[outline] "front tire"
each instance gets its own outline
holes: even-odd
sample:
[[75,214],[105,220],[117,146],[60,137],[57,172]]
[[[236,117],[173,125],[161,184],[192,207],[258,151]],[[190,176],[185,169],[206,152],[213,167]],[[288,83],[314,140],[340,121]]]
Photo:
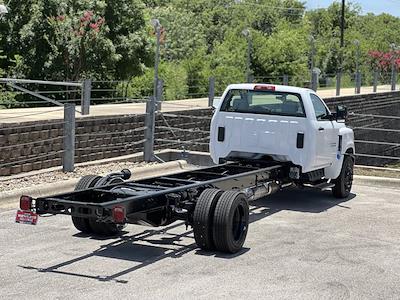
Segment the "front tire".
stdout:
[[249,207],[245,195],[235,191],[226,191],[221,196],[217,203],[214,214],[213,234],[213,238],[216,249],[222,252],[235,253],[241,250],[246,238],[249,224]]
[[332,189],[332,191],[333,195],[337,198],[347,198],[349,195],[351,191],[353,179],[353,177],[354,161],[352,157],[348,155],[345,155],[344,158],[341,171],[339,177],[334,181],[335,185]]

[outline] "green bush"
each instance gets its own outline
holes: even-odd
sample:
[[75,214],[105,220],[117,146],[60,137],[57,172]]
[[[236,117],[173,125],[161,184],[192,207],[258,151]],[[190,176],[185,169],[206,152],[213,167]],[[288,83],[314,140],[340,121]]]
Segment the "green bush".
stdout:
[[[159,69],[159,78],[164,81],[164,100],[171,100],[184,99],[188,97],[187,73],[184,67],[178,63],[161,63]],[[127,88],[127,97],[142,99],[153,95],[154,73],[154,69],[147,68],[143,75],[132,78]],[[118,88],[121,92],[124,87],[121,85]]]
[[18,106],[18,101],[15,100],[15,93],[3,90],[2,88],[0,91],[0,109],[5,108],[13,108],[17,106]]

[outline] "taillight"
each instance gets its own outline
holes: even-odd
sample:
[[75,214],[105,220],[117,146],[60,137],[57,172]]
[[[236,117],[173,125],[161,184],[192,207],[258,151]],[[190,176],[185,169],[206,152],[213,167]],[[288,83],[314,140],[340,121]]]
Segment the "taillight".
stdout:
[[125,208],[121,206],[114,206],[112,210],[112,216],[115,223],[123,223],[125,222],[126,214]]
[[275,91],[275,86],[269,85],[256,85],[254,88],[254,90],[262,90],[271,91]]
[[31,210],[32,206],[32,198],[24,195],[20,197],[20,209],[26,211],[27,211]]

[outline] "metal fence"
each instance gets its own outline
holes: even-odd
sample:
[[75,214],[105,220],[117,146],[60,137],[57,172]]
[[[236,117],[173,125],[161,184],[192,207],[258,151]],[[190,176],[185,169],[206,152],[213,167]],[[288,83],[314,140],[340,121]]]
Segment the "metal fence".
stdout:
[[[20,95],[28,95],[33,97],[31,98],[25,98],[24,101],[10,101],[5,103],[8,108],[19,107],[34,107],[50,105],[62,106],[66,103],[73,103],[80,102],[81,107],[79,112],[83,115],[89,114],[90,103],[91,99],[91,80],[85,80],[81,82],[61,82],[53,81],[33,80],[9,78],[0,78],[0,83],[4,83],[6,89],[7,87],[20,93],[7,92],[10,97],[14,97]],[[56,90],[52,88],[56,86]]]
[[[163,101],[166,86],[159,83],[156,96],[129,97],[127,90],[129,83],[118,81],[89,81],[74,83],[52,82],[10,79],[0,79],[9,88],[16,89],[22,94],[31,96],[38,99],[22,102],[23,106],[38,106],[34,109],[15,112],[13,109],[0,109],[0,139],[7,139],[7,143],[0,144],[0,169],[14,166],[24,171],[30,171],[29,163],[40,161],[43,168],[49,165],[49,160],[55,160],[62,166],[64,171],[73,171],[76,156],[90,156],[94,149],[110,155],[144,151],[145,161],[157,160],[153,150],[167,147],[188,150],[208,150],[210,113],[206,115],[178,114],[170,111],[193,108],[197,106],[189,101]],[[400,99],[389,99],[377,102],[364,102],[362,110],[352,110],[350,118],[356,134],[357,149],[369,149],[356,155],[360,158],[368,159],[378,165],[392,164],[400,161]],[[117,112],[117,116],[101,116],[106,120],[116,119],[116,127],[122,116],[126,119],[143,118],[138,121],[133,121],[113,130],[93,127],[92,132],[86,132],[87,125],[94,120],[90,118],[76,118],[76,116],[87,114],[96,107],[105,103],[114,104],[135,104],[143,110],[137,113],[129,111]],[[386,75],[363,76],[361,81],[363,85],[357,90],[352,74],[344,74],[341,82],[347,84],[345,89],[350,89],[355,93],[367,91],[376,92],[393,90],[397,87],[386,80],[392,79]],[[223,84],[214,78],[210,78],[205,89],[198,93],[200,85],[193,81],[193,85],[187,89],[192,92],[182,97],[188,100],[201,98],[203,104],[197,107],[210,107],[215,96],[221,96]],[[314,76],[313,87],[322,93],[327,90],[336,92],[335,86],[336,78],[332,75]],[[289,76],[254,78],[253,82],[260,82],[280,84],[296,84],[301,79]],[[46,134],[41,135],[35,132],[36,138],[26,143],[21,137],[41,127]],[[393,114],[385,112],[380,114],[378,109],[397,107]],[[364,138],[367,132],[371,137],[374,132],[383,133],[371,139]],[[24,122],[27,119],[33,120],[43,115],[42,122]],[[18,156],[29,151],[33,152],[18,160]],[[104,140],[102,144],[96,145],[97,138]],[[58,90],[49,88],[54,86],[62,87]],[[15,122],[23,122],[16,127]],[[49,105],[42,108],[42,104]],[[28,89],[27,85],[34,86]],[[39,89],[40,85],[46,88]],[[350,79],[346,81],[345,75]]]
[[[0,86],[3,95],[0,99],[0,107],[9,108],[51,107],[60,106],[66,103],[73,103],[81,108],[76,109],[83,115],[89,115],[92,106],[105,104],[113,104],[144,103],[149,100],[153,93],[152,88],[148,87],[140,93],[130,92],[132,88],[130,81],[104,81],[87,79],[80,82],[67,82],[4,78],[0,78]],[[320,92],[323,97],[332,96],[379,92],[397,90],[397,73],[385,72],[352,73],[322,74],[316,69],[311,73],[309,77],[285,75],[261,76],[249,78],[252,83],[269,83],[307,87]],[[155,95],[160,103],[169,103],[164,100],[182,100],[210,98],[215,95],[221,95],[227,85],[233,83],[231,79],[211,77],[207,79],[189,78],[184,82],[165,83],[161,77],[158,83],[159,95]],[[339,76],[341,86],[337,86]],[[185,86],[184,90],[178,87]],[[8,96],[10,100],[5,100]]]

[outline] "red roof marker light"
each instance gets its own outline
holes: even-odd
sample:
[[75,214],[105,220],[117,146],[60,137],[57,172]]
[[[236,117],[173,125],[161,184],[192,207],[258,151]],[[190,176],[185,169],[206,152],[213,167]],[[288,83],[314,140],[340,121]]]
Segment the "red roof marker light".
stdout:
[[275,91],[275,86],[271,85],[256,85],[254,88],[254,90],[262,90],[271,91]]

